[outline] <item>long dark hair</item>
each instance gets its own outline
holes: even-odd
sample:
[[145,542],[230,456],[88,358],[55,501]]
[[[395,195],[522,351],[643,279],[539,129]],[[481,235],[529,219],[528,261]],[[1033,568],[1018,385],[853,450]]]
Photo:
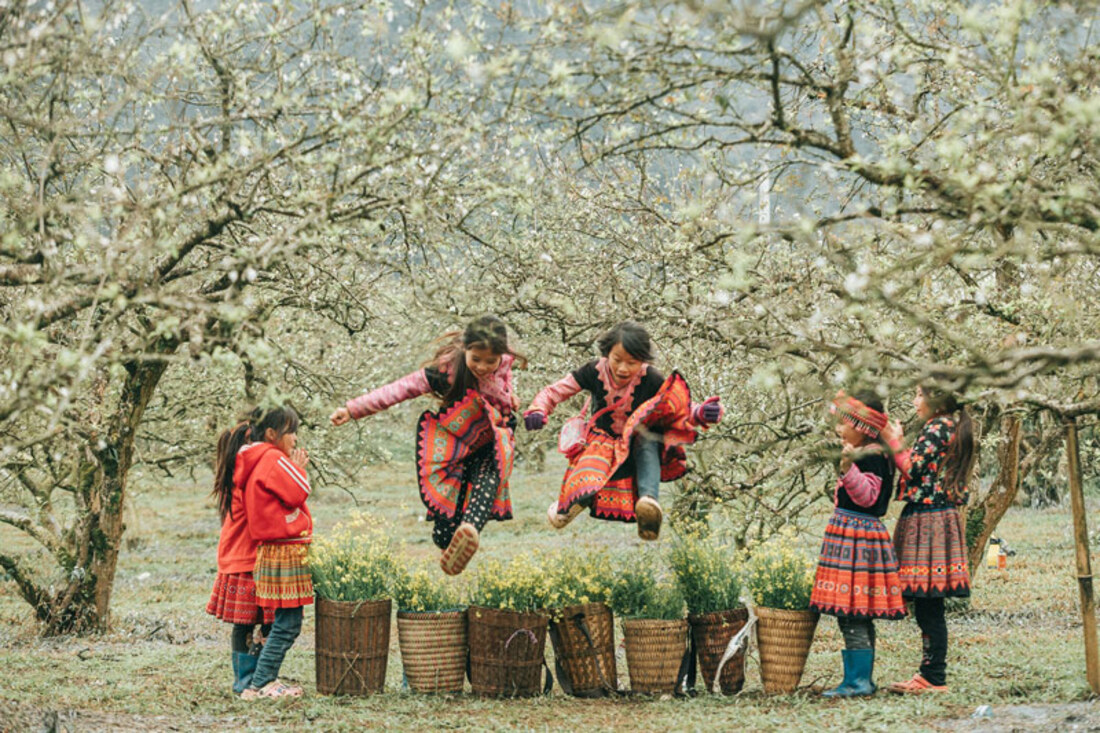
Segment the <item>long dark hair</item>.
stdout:
[[955,435],[949,444],[941,472],[941,483],[950,500],[955,500],[961,490],[966,489],[976,455],[973,424],[968,412],[953,393],[933,385],[919,385],[925,403],[934,415],[958,414]]
[[617,344],[621,344],[624,350],[634,358],[647,363],[652,362],[654,358],[653,346],[649,333],[643,326],[636,322],[628,320],[615,325],[599,337],[597,346],[602,356],[607,357],[612,349]]
[[[886,473],[884,484],[879,491],[892,494],[896,470],[895,463],[892,456],[892,450],[880,433],[874,440],[874,445],[881,448],[881,452],[885,459]],[[885,412],[882,402],[875,392],[868,391],[861,391],[852,396],[868,407],[881,413]]]
[[466,350],[470,348],[484,348],[497,355],[511,355],[516,359],[522,369],[527,363],[526,358],[513,350],[509,343],[507,327],[501,319],[492,315],[483,315],[469,323],[462,332],[449,332],[440,339],[447,341],[439,348],[429,364],[451,375],[449,386],[445,394],[436,394],[446,406],[460,399],[471,389],[477,389],[477,377],[466,367]]
[[236,457],[241,448],[249,443],[263,441],[267,428],[275,429],[277,439],[287,434],[296,433],[300,424],[299,416],[292,408],[285,406],[271,409],[265,413],[261,408],[257,407],[245,413],[236,426],[222,432],[218,439],[214,475],[214,486],[212,494],[217,500],[220,518],[224,520],[227,515],[231,516],[232,506],[233,479]]

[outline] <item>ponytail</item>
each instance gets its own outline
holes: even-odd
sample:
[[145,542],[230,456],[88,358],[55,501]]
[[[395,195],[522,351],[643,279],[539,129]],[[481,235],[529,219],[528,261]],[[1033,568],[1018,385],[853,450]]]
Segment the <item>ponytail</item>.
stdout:
[[963,406],[959,406],[956,433],[948,447],[942,474],[944,488],[950,500],[955,501],[962,491],[967,487],[976,455],[974,443],[973,423],[969,414]]
[[236,458],[241,448],[252,442],[263,440],[267,428],[273,428],[279,436],[297,432],[299,424],[299,417],[291,407],[280,407],[264,412],[261,408],[256,407],[244,415],[241,420],[235,427],[226,430],[218,437],[214,474],[214,487],[211,495],[216,499],[221,520],[232,514],[232,496],[234,488],[234,475]]

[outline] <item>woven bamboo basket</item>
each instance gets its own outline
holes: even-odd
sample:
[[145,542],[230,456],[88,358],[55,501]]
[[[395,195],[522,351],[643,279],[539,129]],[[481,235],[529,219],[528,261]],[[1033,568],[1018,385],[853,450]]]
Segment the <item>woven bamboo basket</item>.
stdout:
[[467,624],[465,611],[437,612],[414,612],[398,611],[397,616],[398,638],[403,667],[408,684],[413,691],[423,693],[457,693],[463,691],[466,671],[467,647]]
[[390,634],[391,601],[340,602],[318,598],[316,608],[315,655],[317,691],[323,694],[363,695],[383,691],[388,658]]
[[687,642],[688,623],[686,619],[673,621],[646,619],[627,619],[622,622],[631,690],[640,693],[674,693]]
[[562,686],[575,697],[597,697],[609,694],[617,688],[613,614],[607,605],[602,603],[590,603],[561,608],[555,611],[549,623],[550,635],[559,669],[559,676]]
[[[748,611],[745,607],[697,615],[691,614],[688,618],[705,690],[711,690],[718,666],[732,638],[744,627],[748,620]],[[744,681],[744,651],[741,651],[726,662],[719,681],[721,692],[727,695],[736,694],[742,689]]]
[[758,618],[756,629],[761,667],[761,675],[765,692],[772,694],[783,694],[793,692],[800,682],[813,638],[819,615],[811,611],[797,611],[759,607],[754,610]]
[[471,687],[475,694],[496,697],[525,697],[537,695],[542,691],[541,681],[545,658],[545,646],[547,631],[547,617],[537,613],[521,613],[471,605],[467,612]]

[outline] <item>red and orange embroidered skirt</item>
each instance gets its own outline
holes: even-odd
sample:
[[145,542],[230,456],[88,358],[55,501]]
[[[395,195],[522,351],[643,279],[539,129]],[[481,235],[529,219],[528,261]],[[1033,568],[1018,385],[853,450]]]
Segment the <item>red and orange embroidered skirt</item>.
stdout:
[[600,519],[628,522],[636,521],[634,507],[637,496],[636,479],[632,476],[611,479],[630,455],[631,442],[636,431],[647,429],[662,433],[661,468],[661,481],[672,481],[686,473],[686,456],[683,446],[694,442],[696,435],[695,428],[690,423],[691,396],[687,383],[678,372],[672,372],[654,396],[640,405],[627,419],[621,435],[616,436],[595,428],[589,431],[585,448],[571,460],[565,474],[558,501],[558,512],[564,514],[576,503],[588,504],[592,516]]
[[956,506],[935,506],[910,502],[906,505],[895,527],[894,541],[899,563],[898,572],[903,595],[907,597],[969,597],[970,583],[965,536]]
[[210,599],[206,607],[206,612],[227,623],[241,624],[274,623],[274,609],[264,609],[257,604],[256,589],[252,573],[225,574],[219,573],[216,578]]
[[279,543],[263,544],[258,546],[256,563],[254,569],[257,603],[265,609],[296,608],[314,603],[314,594],[311,573],[306,560],[309,548],[309,543]]
[[809,610],[841,617],[898,619],[906,616],[906,611],[897,570],[897,561],[888,531],[878,517],[837,508],[827,526],[817,568]]
[[427,508],[428,520],[442,516],[452,518],[466,507],[457,507],[461,496],[468,503],[470,492],[463,492],[465,461],[482,447],[492,443],[500,480],[490,514],[491,519],[506,520],[513,516],[508,483],[513,463],[515,441],[512,431],[499,411],[489,403],[475,390],[470,389],[464,397],[437,413],[429,411],[422,413],[418,424],[416,450],[418,484],[422,500]]

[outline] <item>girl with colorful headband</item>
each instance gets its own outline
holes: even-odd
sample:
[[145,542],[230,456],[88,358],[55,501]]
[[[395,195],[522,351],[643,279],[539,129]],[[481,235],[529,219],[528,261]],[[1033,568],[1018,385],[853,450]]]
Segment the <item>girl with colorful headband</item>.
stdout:
[[881,431],[888,421],[880,402],[871,392],[852,397],[841,391],[831,404],[830,411],[839,418],[835,430],[842,443],[842,453],[834,495],[834,513],[826,528],[810,603],[811,610],[836,616],[845,642],[842,659],[845,676],[839,686],[822,694],[828,697],[871,696],[877,689],[873,681],[876,635],[873,621],[877,618],[898,619],[906,614],[897,571],[897,562],[889,534],[880,518],[886,513],[891,498],[894,472],[888,448],[881,438]]
[[904,597],[914,600],[915,617],[922,632],[923,656],[919,671],[910,680],[890,685],[890,691],[903,693],[946,692],[946,658],[948,638],[944,607],[944,597],[969,597],[969,578],[965,537],[957,507],[966,503],[969,494],[967,486],[976,450],[970,417],[953,394],[932,386],[920,386],[913,401],[919,417],[925,422],[911,450],[902,448],[903,431],[899,422],[891,422],[881,432],[891,447],[900,473],[898,499],[907,503],[895,527],[895,545],[899,561],[899,576]]

